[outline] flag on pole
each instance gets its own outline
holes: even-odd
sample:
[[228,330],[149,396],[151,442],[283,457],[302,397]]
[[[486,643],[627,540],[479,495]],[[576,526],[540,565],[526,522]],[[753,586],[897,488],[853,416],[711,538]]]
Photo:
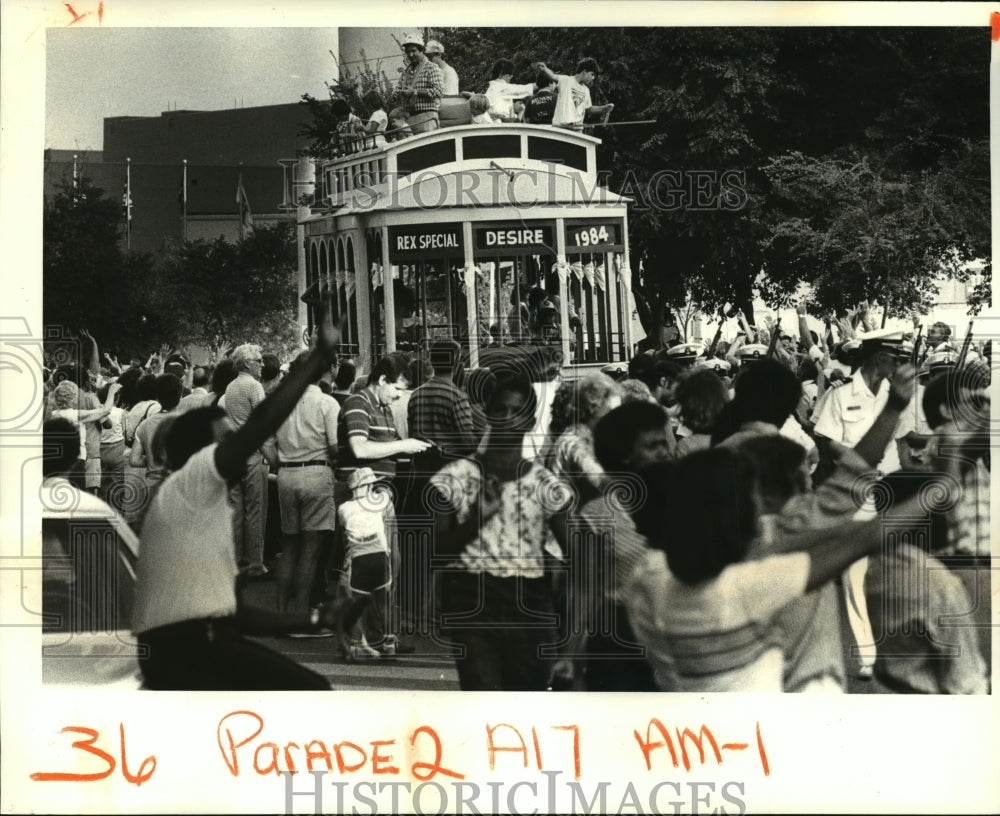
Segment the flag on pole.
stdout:
[[126,169],[126,179],[123,194],[123,205],[125,213],[126,248],[131,248],[131,230],[132,210],[131,187],[130,176],[131,160],[127,158]]
[[238,179],[238,186],[236,196],[236,202],[238,206],[239,220],[239,237],[241,241],[253,232],[253,219],[247,195],[242,180],[241,172]]

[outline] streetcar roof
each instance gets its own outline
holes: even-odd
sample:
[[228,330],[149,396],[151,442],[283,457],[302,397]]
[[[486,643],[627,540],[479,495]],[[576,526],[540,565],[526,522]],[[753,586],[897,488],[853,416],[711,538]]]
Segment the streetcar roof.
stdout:
[[[489,125],[472,125],[468,124],[444,126],[436,130],[412,135],[399,141],[390,141],[379,147],[372,147],[324,161],[324,167],[351,164],[359,158],[369,158],[385,155],[394,155],[437,142],[447,141],[470,136],[480,137],[522,135],[532,137],[538,137],[591,148],[602,143],[600,138],[576,130],[548,125],[517,123],[496,123]],[[367,144],[363,138],[359,138],[359,144]]]

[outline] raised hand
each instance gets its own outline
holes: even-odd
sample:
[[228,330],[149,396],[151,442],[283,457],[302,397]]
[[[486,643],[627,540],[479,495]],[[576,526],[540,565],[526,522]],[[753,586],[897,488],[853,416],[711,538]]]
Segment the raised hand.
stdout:
[[343,332],[342,327],[334,325],[331,311],[327,308],[324,308],[322,317],[318,328],[317,337],[317,350],[325,356],[334,359],[340,343]]
[[908,362],[899,364],[890,380],[889,404],[894,407],[905,408],[910,402],[914,394],[916,383],[916,368]]

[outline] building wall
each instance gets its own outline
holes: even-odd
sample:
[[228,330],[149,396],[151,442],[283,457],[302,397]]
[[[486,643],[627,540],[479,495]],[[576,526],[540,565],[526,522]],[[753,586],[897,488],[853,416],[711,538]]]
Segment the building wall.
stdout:
[[104,119],[103,153],[106,161],[123,161],[129,157],[135,162],[178,163],[186,159],[189,163],[204,165],[273,167],[279,158],[295,158],[296,150],[308,147],[308,139],[297,134],[310,117],[304,105],[294,102],[289,104],[215,111],[167,111],[156,117],[113,117]]

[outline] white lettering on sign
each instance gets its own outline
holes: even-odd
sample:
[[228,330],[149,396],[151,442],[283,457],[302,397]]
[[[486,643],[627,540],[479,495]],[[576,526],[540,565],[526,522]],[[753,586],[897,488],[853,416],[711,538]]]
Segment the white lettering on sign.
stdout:
[[444,234],[396,235],[396,251],[409,251],[427,249],[459,248],[457,235],[453,233],[442,233]]
[[538,228],[536,229],[485,230],[485,246],[516,246],[544,244],[544,229]]
[[451,233],[445,234],[429,234],[420,236],[420,249],[437,248],[457,248],[458,244],[455,235]]
[[603,226],[597,227],[584,228],[574,231],[573,236],[576,246],[593,246],[608,243],[610,238],[607,226]]

